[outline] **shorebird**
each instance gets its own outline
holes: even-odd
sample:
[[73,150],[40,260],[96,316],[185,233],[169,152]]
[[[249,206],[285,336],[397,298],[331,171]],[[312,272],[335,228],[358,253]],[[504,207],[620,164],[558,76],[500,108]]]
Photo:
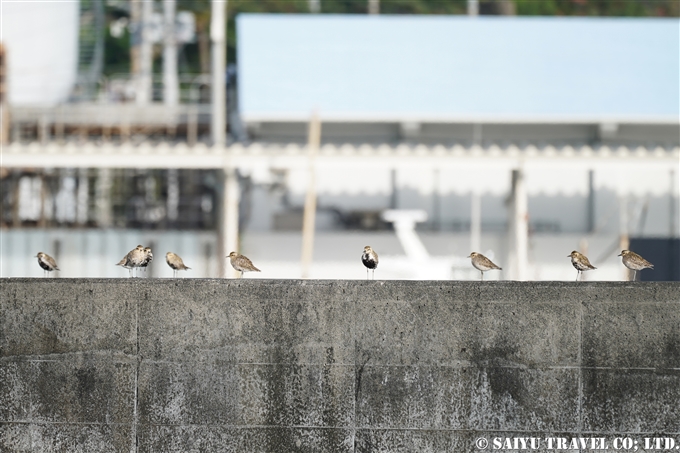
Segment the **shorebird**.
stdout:
[[481,275],[481,281],[483,281],[483,272],[494,269],[502,270],[502,268],[498,266],[486,257],[480,253],[472,252],[467,258],[471,258],[471,262],[474,267],[480,271]]
[[635,281],[637,272],[638,271],[648,268],[653,269],[654,265],[643,258],[639,255],[631,251],[627,250],[622,250],[621,254],[617,255],[622,257],[622,261],[625,266],[629,269],[634,271],[633,279],[631,280]]
[[231,252],[228,257],[233,268],[241,273],[240,279],[243,277],[244,272],[252,272],[250,271],[260,272],[260,270],[254,266],[250,259],[243,255],[241,255],[235,252]]
[[567,256],[571,258],[572,265],[577,269],[577,276],[576,281],[578,281],[580,276],[581,272],[590,270],[597,269],[596,267],[591,264],[586,256],[576,251],[572,251],[570,255]]
[[166,262],[173,270],[173,278],[177,278],[177,270],[187,270],[192,268],[186,266],[183,262],[182,258],[176,254],[172,252],[166,252]]
[[50,256],[40,251],[36,256],[34,256],[38,258],[38,263],[44,271],[44,276],[47,277],[49,272],[56,270],[60,270],[57,265],[56,261]]
[[150,247],[146,247],[143,249],[144,255],[144,260],[141,262],[139,267],[143,270],[146,275],[146,269],[149,264],[153,259],[153,254]]
[[135,249],[131,250],[123,259],[116,264],[128,269],[130,277],[132,277],[133,269],[140,266],[142,262],[146,259],[146,254],[142,245],[138,245]]
[[361,258],[363,264],[367,269],[367,281],[369,278],[369,269],[372,270],[372,276],[374,280],[374,272],[378,265],[379,261],[378,254],[369,246],[365,246]]

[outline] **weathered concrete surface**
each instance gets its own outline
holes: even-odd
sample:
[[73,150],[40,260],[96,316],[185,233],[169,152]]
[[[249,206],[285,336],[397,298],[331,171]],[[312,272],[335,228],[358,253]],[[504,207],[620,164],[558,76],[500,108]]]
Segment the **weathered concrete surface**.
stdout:
[[375,452],[477,452],[473,442],[479,437],[551,436],[647,437],[664,434],[680,441],[680,283],[646,283],[314,281],[118,279],[114,280],[0,279],[0,451],[137,452]]

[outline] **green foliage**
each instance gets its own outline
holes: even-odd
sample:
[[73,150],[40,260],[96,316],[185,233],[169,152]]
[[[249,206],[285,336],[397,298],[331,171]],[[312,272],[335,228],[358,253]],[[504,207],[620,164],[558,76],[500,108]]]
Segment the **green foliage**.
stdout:
[[677,18],[680,14],[680,3],[676,0],[514,0],[516,7],[517,15],[566,16],[595,16],[628,17],[669,16]]
[[[514,3],[517,15],[534,16],[600,16],[623,17],[680,17],[680,0],[479,0],[480,4],[492,2],[508,1]],[[227,47],[227,61],[231,63],[237,61],[235,17],[241,13],[276,13],[287,14],[292,13],[305,14],[309,13],[309,0],[228,0]],[[465,14],[467,9],[467,0],[380,0],[380,14],[444,15]],[[123,39],[112,39],[107,32],[106,47],[106,72],[124,72],[125,68],[129,68],[129,37],[127,33]],[[209,40],[209,33],[211,4],[211,0],[178,0],[177,5],[178,10],[186,10],[195,13],[197,34],[201,34],[204,40]],[[321,0],[321,14],[367,14],[368,0]],[[184,47],[180,60],[180,71],[198,73],[200,69],[198,44],[189,44]]]
[[104,64],[103,71],[104,75],[109,75],[117,73],[130,73],[130,33],[126,30],[121,38],[116,38],[111,35],[109,25],[104,32]]

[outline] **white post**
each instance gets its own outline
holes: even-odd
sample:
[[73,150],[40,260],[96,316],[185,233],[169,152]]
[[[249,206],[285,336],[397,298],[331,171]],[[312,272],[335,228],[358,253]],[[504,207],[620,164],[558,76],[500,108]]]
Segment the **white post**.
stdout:
[[[622,188],[620,183],[619,188],[621,194],[619,197],[619,227],[620,235],[619,246],[620,250],[625,250],[629,249],[629,236],[628,225],[629,221],[627,196],[623,194],[624,189]],[[629,280],[629,271],[625,266],[621,266],[624,280]]]
[[469,16],[478,16],[479,12],[479,9],[478,0],[468,0],[467,3],[467,12]]
[[305,279],[309,277],[311,264],[313,259],[313,251],[315,227],[316,203],[316,195],[315,160],[320,145],[321,129],[321,123],[317,113],[315,111],[310,119],[308,135],[309,169],[309,184],[305,201],[303,216],[302,245],[301,258],[301,278]]
[[176,0],[163,0],[164,12],[164,39],[163,62],[163,74],[164,104],[173,106],[178,104],[179,100],[179,95],[177,59],[177,48],[175,24]]
[[152,82],[153,44],[151,40],[151,23],[153,11],[153,0],[143,0],[142,5],[141,38],[140,49],[140,71],[138,77],[138,81],[136,97],[137,104],[144,105],[150,103],[153,97],[152,92]]
[[380,12],[380,0],[368,0],[368,14],[375,15],[379,14]]
[[512,171],[512,187],[510,209],[509,241],[508,272],[508,278],[512,280],[527,281],[528,269],[528,202],[523,171],[522,169],[517,169]]
[[218,257],[220,264],[220,278],[236,278],[238,273],[233,269],[228,260],[227,256],[231,251],[239,252],[238,240],[239,210],[239,188],[236,170],[233,168],[225,168],[223,172],[220,217],[218,228]]
[[211,129],[212,141],[214,146],[226,146],[226,85],[225,75],[226,67],[226,14],[227,0],[212,0],[211,7],[211,25],[210,31],[212,43],[212,108]]
[[479,194],[476,191],[471,194],[471,211],[470,234],[470,252],[476,252],[481,253],[481,199]]
[[321,0],[307,0],[308,4],[309,12],[315,14],[320,13],[321,9]]

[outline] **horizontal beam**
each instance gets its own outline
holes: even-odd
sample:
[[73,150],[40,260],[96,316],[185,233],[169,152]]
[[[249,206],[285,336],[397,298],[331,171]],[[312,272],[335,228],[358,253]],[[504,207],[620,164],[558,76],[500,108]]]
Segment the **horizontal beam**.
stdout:
[[[13,143],[3,148],[0,158],[0,166],[19,168],[187,168],[204,169],[234,167],[263,167],[295,168],[308,166],[306,145],[292,144],[285,145],[254,143],[248,145],[236,144],[225,147],[210,147],[200,143],[192,147],[182,143],[176,145],[144,143],[138,145],[128,144],[63,144],[51,143],[46,145]],[[539,148],[530,145],[524,147],[474,146],[466,147],[459,145],[449,147],[418,145],[334,145],[328,144],[321,147],[318,157],[319,165],[356,160],[388,167],[397,167],[404,164],[443,166],[459,164],[461,160],[482,161],[513,165],[519,162],[541,162],[588,161],[655,162],[676,165],[680,158],[680,147],[666,149],[659,147],[652,149],[647,148],[571,146],[559,147],[550,146]]]
[[[549,115],[483,114],[474,115],[464,114],[410,114],[388,113],[360,113],[356,112],[336,113],[319,111],[321,122],[364,123],[393,123],[397,124],[408,123],[453,124],[569,124],[598,125],[604,123],[644,125],[678,125],[678,115],[567,115],[563,114]],[[275,113],[242,113],[241,118],[245,123],[280,122],[302,122],[307,123],[309,119],[309,112]]]

